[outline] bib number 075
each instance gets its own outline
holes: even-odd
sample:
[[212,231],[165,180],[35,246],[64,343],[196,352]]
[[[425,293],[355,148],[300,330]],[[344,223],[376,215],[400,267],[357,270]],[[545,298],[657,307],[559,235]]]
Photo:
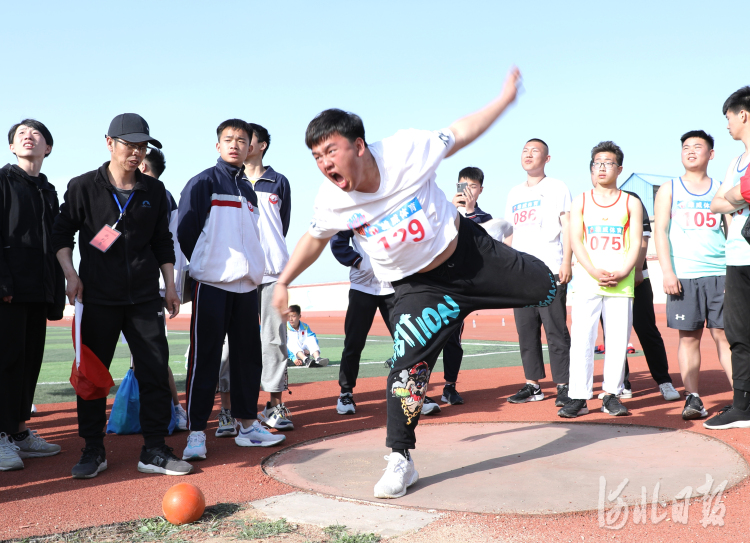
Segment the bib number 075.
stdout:
[[608,250],[619,251],[622,247],[622,236],[616,235],[608,236],[610,235],[594,235],[589,237],[589,246],[592,251],[603,250]]

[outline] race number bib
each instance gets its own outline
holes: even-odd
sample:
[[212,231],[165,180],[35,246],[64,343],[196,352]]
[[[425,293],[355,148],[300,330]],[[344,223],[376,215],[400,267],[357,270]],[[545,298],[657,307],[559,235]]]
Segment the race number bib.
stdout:
[[720,214],[715,214],[710,212],[710,201],[690,201],[677,201],[672,216],[672,220],[677,222],[683,230],[698,230],[703,229],[718,230],[721,225]]
[[624,227],[620,226],[598,226],[587,226],[587,241],[586,246],[589,251],[601,253],[606,252],[622,252],[623,248],[623,237]]
[[533,226],[540,227],[541,225],[541,215],[542,199],[536,199],[529,201],[520,203],[513,205],[512,209],[514,228],[520,228]]
[[418,199],[414,198],[396,211],[378,222],[371,225],[367,224],[354,229],[356,232],[364,236],[374,249],[388,253],[404,244],[416,243],[434,238],[434,233],[430,225]]

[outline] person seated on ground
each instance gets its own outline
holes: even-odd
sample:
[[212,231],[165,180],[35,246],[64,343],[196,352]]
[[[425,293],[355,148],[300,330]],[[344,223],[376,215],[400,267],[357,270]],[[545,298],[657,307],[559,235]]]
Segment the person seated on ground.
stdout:
[[296,366],[317,367],[322,367],[327,365],[329,361],[327,358],[321,358],[319,345],[315,334],[306,323],[300,321],[301,315],[301,308],[297,305],[290,305],[287,327],[287,346],[289,358]]

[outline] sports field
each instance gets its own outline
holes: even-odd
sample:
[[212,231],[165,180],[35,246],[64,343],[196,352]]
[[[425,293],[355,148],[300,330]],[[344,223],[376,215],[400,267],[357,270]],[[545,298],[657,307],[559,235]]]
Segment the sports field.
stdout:
[[[75,401],[75,394],[68,380],[74,355],[70,328],[58,327],[48,327],[44,359],[35,396],[34,403],[41,404]],[[463,340],[464,356],[461,369],[476,369],[521,366],[518,343],[509,342],[478,340]],[[289,384],[337,380],[344,335],[317,335],[323,356],[330,359],[329,367],[322,368],[289,367]],[[388,371],[382,363],[392,355],[392,340],[388,337],[370,335],[362,355],[360,377],[386,376]],[[168,335],[170,354],[170,363],[179,392],[184,392],[186,375],[185,354],[189,344],[188,331],[170,331]],[[117,386],[126,373],[130,365],[130,352],[126,343],[119,343],[110,370]],[[442,378],[443,365],[441,357],[435,366],[436,378]],[[111,390],[110,397],[114,397],[118,387]],[[545,363],[548,362],[545,344],[544,351]],[[634,356],[642,354],[638,352]]]

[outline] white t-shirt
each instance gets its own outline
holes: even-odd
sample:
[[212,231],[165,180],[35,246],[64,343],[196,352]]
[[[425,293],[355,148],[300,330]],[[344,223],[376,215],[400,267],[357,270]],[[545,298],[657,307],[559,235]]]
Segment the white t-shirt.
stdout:
[[562,263],[563,256],[562,227],[559,214],[570,211],[571,203],[571,194],[568,188],[562,181],[547,176],[531,188],[523,184],[512,188],[507,198],[505,217],[513,224],[513,233],[512,248],[530,254],[542,260],[553,273],[557,273]]
[[427,131],[411,129],[400,131],[388,138],[368,146],[376,161],[380,174],[380,185],[376,193],[344,192],[327,180],[321,187],[315,201],[313,218],[308,232],[314,237],[321,239],[329,238],[341,230],[354,230],[361,248],[369,255],[375,275],[382,281],[392,282],[414,274],[428,265],[444,251],[457,234],[455,223],[457,210],[435,183],[436,169],[455,143],[455,138],[451,130]]

